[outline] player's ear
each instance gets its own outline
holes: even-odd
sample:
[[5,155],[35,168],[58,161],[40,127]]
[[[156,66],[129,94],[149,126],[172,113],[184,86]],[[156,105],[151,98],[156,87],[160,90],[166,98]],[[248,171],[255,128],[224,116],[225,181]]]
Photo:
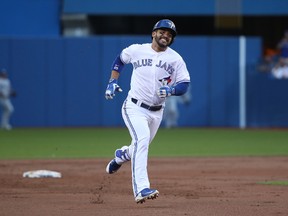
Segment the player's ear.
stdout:
[[156,31],[153,31],[152,34],[152,39],[155,37],[156,33]]

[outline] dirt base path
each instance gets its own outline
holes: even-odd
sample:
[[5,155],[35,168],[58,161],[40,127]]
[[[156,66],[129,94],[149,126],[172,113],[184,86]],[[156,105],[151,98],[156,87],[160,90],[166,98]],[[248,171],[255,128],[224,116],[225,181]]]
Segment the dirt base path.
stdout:
[[[288,180],[288,157],[238,157],[234,158],[165,158],[161,159],[149,158],[149,175],[152,188],[157,188],[161,195],[155,200],[149,200],[142,204],[136,204],[132,194],[130,171],[130,164],[123,165],[119,172],[112,175],[105,174],[105,168],[110,159],[80,160],[46,160],[0,161],[0,216],[88,216],[92,215],[107,216],[119,215],[124,216],[146,216],[150,215],[165,216],[185,215],[206,216],[275,216],[288,216],[288,186],[276,186],[256,184],[263,181],[281,181]],[[57,171],[62,173],[62,179],[50,178],[32,179],[22,177],[23,172],[42,169]]]

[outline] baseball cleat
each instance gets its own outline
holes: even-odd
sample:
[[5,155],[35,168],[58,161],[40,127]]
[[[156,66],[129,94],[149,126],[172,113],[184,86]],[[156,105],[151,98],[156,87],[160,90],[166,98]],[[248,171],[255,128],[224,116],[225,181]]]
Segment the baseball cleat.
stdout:
[[112,174],[116,172],[120,169],[121,165],[117,164],[115,159],[111,160],[108,164],[106,168],[106,172],[109,174]]
[[123,163],[131,160],[130,156],[128,154],[129,148],[128,146],[124,146],[120,149],[117,149],[115,152],[115,158],[119,165],[119,163],[121,164]]
[[118,171],[124,162],[130,161],[130,156],[128,154],[128,146],[124,146],[120,149],[117,149],[115,152],[115,158],[109,162],[106,168],[106,172],[110,174],[112,174]]
[[141,204],[145,202],[146,199],[155,199],[159,196],[159,192],[155,189],[152,189],[146,188],[144,189],[140,192],[138,194],[135,199],[136,203],[141,203]]

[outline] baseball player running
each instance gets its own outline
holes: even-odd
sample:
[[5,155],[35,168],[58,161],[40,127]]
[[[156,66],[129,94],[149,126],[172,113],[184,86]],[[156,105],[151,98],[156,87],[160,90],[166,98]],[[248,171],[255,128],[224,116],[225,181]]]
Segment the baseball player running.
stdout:
[[122,106],[122,116],[130,134],[132,140],[130,146],[125,146],[115,151],[115,157],[108,164],[106,168],[106,173],[113,174],[126,162],[131,161],[132,181],[133,190],[136,203],[142,203],[149,199],[154,199],[158,197],[159,191],[155,189],[151,189],[147,170],[148,154],[149,146],[156,134],[162,120],[164,105],[165,107],[165,98],[170,97],[183,95],[187,91],[190,81],[190,77],[184,61],[178,53],[169,47],[173,42],[177,33],[175,25],[171,20],[164,19],[157,22],[152,30],[152,43],[142,44],[133,44],[123,50],[116,58],[112,65],[111,77],[108,84],[105,94],[106,99],[113,99],[116,92],[123,92],[117,82],[120,74],[125,64],[133,64],[133,70],[128,95]]
[[12,89],[10,79],[8,78],[8,74],[6,70],[7,69],[1,69],[0,74],[0,106],[2,109],[1,124],[1,128],[7,130],[11,130],[12,128],[12,126],[10,124],[10,117],[14,110],[14,108],[11,102],[10,97],[13,96],[13,98],[16,94],[16,92]]

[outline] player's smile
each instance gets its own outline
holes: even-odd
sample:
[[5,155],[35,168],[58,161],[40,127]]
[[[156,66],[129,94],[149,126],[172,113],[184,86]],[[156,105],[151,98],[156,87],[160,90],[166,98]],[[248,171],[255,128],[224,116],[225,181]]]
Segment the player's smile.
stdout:
[[155,38],[156,41],[159,47],[163,48],[167,48],[165,47],[169,46],[170,42],[171,42],[171,38],[168,37],[162,34],[161,33],[159,37],[158,34],[157,34]]
[[160,37],[160,41],[166,43],[170,42],[169,41],[168,39],[164,37]]

